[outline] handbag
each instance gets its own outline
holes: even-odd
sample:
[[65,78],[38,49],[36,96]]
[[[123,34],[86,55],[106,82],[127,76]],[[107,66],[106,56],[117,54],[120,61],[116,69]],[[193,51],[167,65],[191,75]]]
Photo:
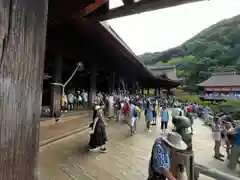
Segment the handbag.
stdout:
[[93,128],[94,122],[94,121],[98,121],[99,118],[96,119],[92,122],[90,123],[89,128]]

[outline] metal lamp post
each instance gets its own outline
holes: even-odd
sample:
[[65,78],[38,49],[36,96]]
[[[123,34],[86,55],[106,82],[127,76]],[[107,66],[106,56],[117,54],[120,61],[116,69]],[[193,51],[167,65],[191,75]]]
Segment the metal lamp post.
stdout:
[[60,83],[51,83],[52,85],[61,86],[62,88],[62,96],[64,96],[65,88],[74,76],[76,73],[80,68],[83,69],[84,67],[82,63],[80,61],[77,65],[77,66],[70,77],[69,78],[64,84]]

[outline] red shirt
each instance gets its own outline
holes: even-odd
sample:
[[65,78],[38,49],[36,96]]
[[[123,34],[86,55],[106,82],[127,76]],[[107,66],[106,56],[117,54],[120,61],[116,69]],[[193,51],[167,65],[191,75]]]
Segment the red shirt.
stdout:
[[124,110],[125,114],[129,113],[130,111],[130,104],[129,103],[125,103],[124,106]]
[[190,106],[188,109],[187,107],[187,112],[191,113],[192,111],[193,113],[193,110]]

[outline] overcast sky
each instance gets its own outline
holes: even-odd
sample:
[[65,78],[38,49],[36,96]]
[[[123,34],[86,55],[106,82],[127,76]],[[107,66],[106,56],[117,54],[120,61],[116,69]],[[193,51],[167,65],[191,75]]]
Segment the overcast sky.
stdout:
[[[108,21],[111,26],[119,35],[129,46],[137,55],[142,54],[146,52],[150,52],[161,51],[177,46],[181,44],[185,41],[198,33],[202,30],[215,23],[223,19],[228,18],[240,14],[240,0],[209,0],[211,1],[206,1],[179,6],[140,14],[116,19]],[[110,0],[110,8],[116,7],[122,5],[122,0]]]

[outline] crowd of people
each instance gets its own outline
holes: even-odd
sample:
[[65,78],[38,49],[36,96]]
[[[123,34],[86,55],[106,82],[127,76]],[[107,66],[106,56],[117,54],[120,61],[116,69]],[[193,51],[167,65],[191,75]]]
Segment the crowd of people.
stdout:
[[215,97],[219,97],[227,99],[238,100],[240,100],[240,94],[236,92],[235,93],[231,92],[232,93],[206,93],[203,95],[210,98],[213,97],[214,98]]
[[[129,127],[130,135],[133,136],[137,131],[137,121],[141,118],[142,112],[144,112],[146,124],[146,131],[151,133],[151,127],[156,125],[157,116],[159,116],[161,120],[161,128],[163,133],[165,132],[168,126],[169,114],[167,110],[167,103],[163,99],[151,98],[147,98],[143,96],[139,95],[131,96],[124,96],[120,94],[119,95],[115,94],[105,96],[99,93],[95,99],[93,110],[93,123],[91,124],[92,130],[91,132],[92,134],[90,141],[90,150],[94,149],[103,145],[103,141],[107,141],[106,133],[104,133],[106,124],[104,120],[104,116],[105,117],[111,118],[115,116],[117,122],[122,121],[126,122]],[[97,140],[100,136],[102,140]],[[96,142],[97,144],[95,145],[91,142]]]
[[[211,111],[208,107],[204,107],[193,102],[179,102],[171,96],[165,96],[159,97],[140,95],[110,94],[98,93],[94,99],[93,114],[92,122],[90,125],[91,130],[90,132],[89,151],[99,151],[103,153],[107,152],[106,143],[108,140],[106,130],[107,124],[105,118],[111,119],[115,117],[117,122],[121,121],[126,122],[129,128],[130,135],[133,136],[137,133],[137,124],[143,114],[145,116],[146,132],[150,133],[152,129],[157,123],[157,119],[160,119],[160,126],[162,135],[156,139],[152,149],[152,154],[149,165],[149,180],[159,179],[162,180],[164,179],[175,180],[175,179],[169,169],[171,161],[169,148],[174,148],[180,150],[184,150],[188,147],[188,143],[183,139],[179,133],[167,131],[170,118],[171,115],[172,118],[180,116],[187,117],[190,121],[191,126],[188,130],[192,135],[194,134],[192,126],[194,122],[194,119],[199,115],[196,113],[197,109],[203,109],[203,115],[202,119],[206,122],[209,122]],[[227,159],[229,160],[229,166],[231,169],[235,169],[238,162],[238,158],[240,154],[240,127],[233,127],[230,118],[225,116],[218,118],[212,117],[212,137],[215,143],[214,146],[214,158],[223,162],[224,155],[220,153],[220,148],[223,143],[226,148]],[[83,92],[78,94],[82,97],[77,99],[82,107],[87,101],[87,94]],[[169,115],[169,108],[172,108],[171,113]],[[72,101],[68,100],[68,104]]]
[[93,110],[93,120],[90,125],[91,131],[90,130],[89,151],[98,151],[100,147],[100,152],[104,153],[107,152],[106,145],[107,139],[108,141],[106,130],[107,125],[104,117],[111,119],[114,115],[116,118],[116,122],[122,121],[127,123],[129,127],[130,135],[133,136],[137,133],[137,124],[143,114],[145,116],[146,132],[150,133],[153,126],[156,126],[157,122],[157,119],[160,119],[162,136],[156,139],[153,148],[149,166],[149,179],[154,180],[155,178],[160,179],[164,179],[175,180],[169,169],[170,165],[169,148],[175,148],[179,150],[183,150],[187,148],[186,144],[178,133],[174,132],[167,132],[170,115],[168,109],[173,106],[175,100],[171,97],[147,97],[140,95],[136,95],[132,96],[128,95],[118,95],[114,94],[105,96],[98,94],[95,100]]

